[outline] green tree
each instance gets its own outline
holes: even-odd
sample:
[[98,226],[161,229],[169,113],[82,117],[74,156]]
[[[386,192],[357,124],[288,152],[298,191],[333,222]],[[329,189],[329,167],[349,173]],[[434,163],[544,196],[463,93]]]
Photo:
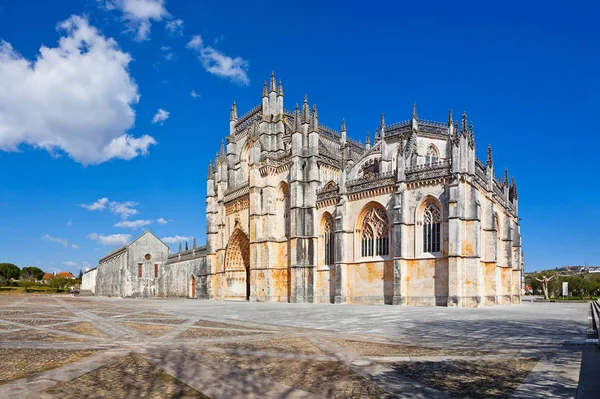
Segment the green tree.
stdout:
[[32,267],[23,267],[21,270],[20,275],[20,279],[23,280],[35,281],[42,280],[43,277],[45,273],[39,268],[34,266],[30,266]]
[[67,279],[63,277],[56,277],[56,276],[49,279],[49,284],[52,289],[56,292],[60,292],[60,290],[64,289],[67,284]]
[[18,279],[20,271],[19,267],[11,263],[0,263],[0,281],[1,283],[5,283],[11,280],[12,279]]
[[79,284],[81,284],[82,280],[83,273],[81,269],[80,268],[78,279]]

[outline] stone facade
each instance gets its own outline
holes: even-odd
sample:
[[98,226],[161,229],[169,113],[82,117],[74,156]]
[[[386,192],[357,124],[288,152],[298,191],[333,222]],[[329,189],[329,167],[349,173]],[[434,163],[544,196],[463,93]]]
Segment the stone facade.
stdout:
[[272,76],[269,86],[265,83],[261,104],[239,118],[235,102],[230,113],[230,131],[214,162],[210,164],[207,182],[207,273],[203,290],[212,299],[294,302],[371,303],[458,306],[472,307],[520,302],[523,269],[516,183],[509,182],[507,171],[503,179],[496,179],[490,146],[485,164],[476,157],[473,127],[464,113],[460,121],[454,121],[450,111],[447,124],[418,119],[416,105],[409,120],[387,125],[383,114],[372,145],[368,136],[364,145],[349,138],[343,120],[340,133],[320,124],[316,107],[310,108],[306,97],[301,109],[285,111],[283,89]]
[[[502,180],[496,177],[490,146],[485,164],[476,157],[473,126],[464,114],[455,122],[450,111],[447,123],[419,120],[415,104],[410,120],[386,125],[383,114],[371,145],[369,135],[364,145],[348,137],[344,120],[339,132],[320,124],[316,107],[309,108],[308,99],[293,111],[285,110],[283,88],[272,75],[269,86],[265,83],[261,104],[239,118],[235,102],[231,110],[229,134],[208,170],[206,206],[206,246],[168,256],[168,248],[149,232],[132,243],[104,257],[99,264],[96,285],[97,295],[136,296],[184,296],[221,300],[336,303],[382,303],[386,304],[471,307],[520,303],[523,268],[516,182],[509,182],[507,170]],[[149,266],[158,261],[158,275],[136,278],[137,265],[146,253],[153,254]]]

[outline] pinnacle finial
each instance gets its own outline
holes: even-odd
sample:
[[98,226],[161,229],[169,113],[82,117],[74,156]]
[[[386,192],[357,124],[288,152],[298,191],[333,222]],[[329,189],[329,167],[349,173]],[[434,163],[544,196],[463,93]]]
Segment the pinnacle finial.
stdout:
[[312,130],[314,131],[318,131],[318,114],[316,104],[313,104],[312,113],[311,112]]
[[234,101],[231,109],[230,116],[230,121],[233,121],[238,119],[237,110],[236,102]]
[[380,121],[380,129],[382,132],[385,128],[385,121],[384,114],[382,111]]
[[449,110],[448,119],[448,127],[452,126],[453,119],[452,114],[452,109]]
[[219,154],[220,158],[224,159],[226,155],[225,149],[225,145],[224,140],[222,140],[220,149],[220,153]]
[[415,101],[413,105],[412,118],[414,119],[418,119],[417,110],[417,106]]
[[487,156],[486,167],[492,167],[493,165],[492,150],[492,146],[490,145],[488,145]]
[[277,93],[278,96],[283,96],[284,94],[283,89],[282,82],[280,79],[278,88]]
[[272,74],[270,80],[270,84],[269,91],[271,92],[275,92],[276,90],[276,81],[274,71],[272,71]]
[[366,139],[365,141],[366,145],[370,145],[370,135],[368,131],[366,134]]
[[262,97],[268,97],[267,85],[266,81],[264,81],[263,88]]
[[195,250],[196,246],[196,239],[194,236],[193,243],[193,247]]
[[209,180],[214,178],[214,174],[213,169],[212,162],[210,159],[209,162],[208,169],[207,180]]
[[299,131],[300,129],[300,115],[298,103],[296,103],[294,114],[294,131]]
[[302,109],[302,121],[308,123],[310,119],[310,114],[308,102],[308,97],[305,93],[304,100],[304,101]]
[[505,169],[504,174],[504,185],[506,186],[510,185],[509,184],[508,169]]
[[180,241],[179,243],[179,253],[183,252],[182,251],[182,245]]
[[466,136],[467,134],[467,117],[466,112],[463,112],[462,117],[461,129],[461,133]]
[[342,119],[341,131],[344,132],[346,131],[346,126],[345,119]]
[[470,146],[474,148],[475,144],[474,133],[472,120],[469,125],[469,140]]

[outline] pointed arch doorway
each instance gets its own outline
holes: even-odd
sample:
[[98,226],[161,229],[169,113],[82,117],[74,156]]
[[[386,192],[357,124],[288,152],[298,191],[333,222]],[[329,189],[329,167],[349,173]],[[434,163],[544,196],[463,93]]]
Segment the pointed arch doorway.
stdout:
[[194,275],[191,275],[190,280],[189,294],[190,298],[195,298],[196,296],[196,280]]
[[227,246],[225,258],[225,279],[226,285],[224,299],[229,300],[249,300],[250,296],[250,261],[249,240],[247,236],[242,230],[238,228],[234,232],[231,237]]

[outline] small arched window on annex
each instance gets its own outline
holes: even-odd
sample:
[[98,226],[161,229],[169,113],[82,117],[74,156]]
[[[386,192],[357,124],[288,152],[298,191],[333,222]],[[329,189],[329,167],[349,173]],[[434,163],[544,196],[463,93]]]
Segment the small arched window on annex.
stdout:
[[442,222],[443,220],[442,207],[438,199],[432,196],[428,196],[417,209],[417,215],[418,225],[416,241],[419,249],[423,255],[439,255],[442,251]]
[[439,152],[435,146],[435,145],[431,144],[427,149],[425,157],[425,164],[430,165],[437,164],[439,160]]
[[388,257],[390,249],[390,220],[386,209],[380,204],[376,202],[371,202],[365,206],[359,216],[356,232],[360,244],[360,255],[362,258],[375,257]]
[[331,266],[335,264],[335,236],[334,221],[332,216],[329,212],[325,212],[321,220],[320,229],[320,237],[322,245],[321,246],[323,252],[320,261],[323,265],[327,266]]
[[287,183],[282,181],[279,186],[277,195],[276,208],[276,214],[278,237],[283,238],[289,239],[290,235],[291,226],[290,209],[291,202],[290,201],[290,193],[289,188]]

